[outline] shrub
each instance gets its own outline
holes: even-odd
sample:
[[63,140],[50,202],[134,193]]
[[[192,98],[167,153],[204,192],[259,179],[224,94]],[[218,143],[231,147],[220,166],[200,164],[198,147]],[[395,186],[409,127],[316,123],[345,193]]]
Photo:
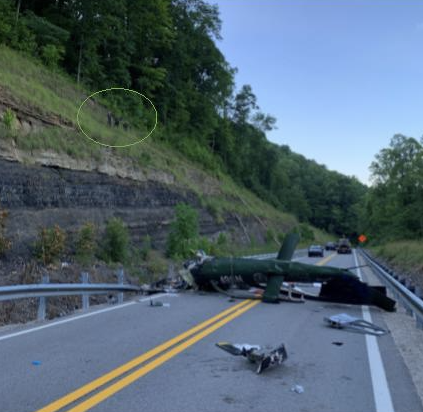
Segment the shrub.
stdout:
[[216,242],[211,244],[211,251],[210,251],[213,256],[222,256],[228,253],[228,241],[227,236],[223,233],[221,232],[216,240]]
[[226,235],[222,232],[220,232],[218,237],[217,240],[217,244],[219,247],[223,247],[227,246],[228,240]]
[[0,256],[2,256],[9,250],[11,246],[11,241],[6,238],[5,233],[5,228],[6,220],[8,216],[8,212],[5,210],[0,209]]
[[56,224],[53,228],[42,228],[39,234],[38,240],[35,244],[35,248],[34,253],[37,258],[42,260],[44,265],[52,263],[63,253],[65,247],[66,235],[64,231]]
[[76,243],[76,259],[79,263],[86,264],[90,264],[93,260],[94,256],[97,246],[96,233],[96,229],[93,223],[88,222],[83,225],[79,231]]
[[298,232],[300,235],[302,240],[307,241],[311,241],[315,240],[314,232],[313,231],[307,224],[303,223],[301,224],[300,224],[298,228]]
[[113,218],[108,221],[106,228],[103,244],[101,256],[103,259],[109,263],[112,262],[118,262],[122,263],[126,260],[129,243],[129,236],[128,229],[120,218]]
[[63,47],[62,46],[58,46],[51,44],[47,44],[41,48],[41,57],[46,66],[50,68],[51,69],[57,68],[59,64],[63,57],[65,51]]
[[168,269],[168,263],[161,253],[155,250],[151,250],[147,253],[146,260],[146,266],[148,271],[151,276],[151,281],[153,281],[167,275]]
[[278,233],[277,237],[278,241],[282,244],[285,238],[285,234],[283,232],[279,232],[281,233]]
[[144,261],[147,257],[147,256],[151,249],[151,238],[149,235],[145,235],[142,242],[141,252],[141,256]]
[[208,201],[210,202],[206,202],[205,201],[207,210],[214,218],[218,217],[220,213],[220,209],[217,203],[212,201]]
[[167,252],[169,256],[174,257],[187,258],[190,254],[192,249],[195,249],[198,241],[198,214],[196,210],[187,204],[179,203],[175,209],[175,219],[172,223],[167,243]]
[[213,244],[210,240],[203,236],[198,238],[194,246],[195,250],[202,250],[208,255],[214,255],[215,253],[215,244]]
[[266,232],[266,243],[273,243],[275,240],[275,234],[273,230],[269,228],[268,228]]
[[14,130],[16,126],[16,116],[14,112],[9,108],[4,112],[3,118],[3,122],[5,126],[8,130]]

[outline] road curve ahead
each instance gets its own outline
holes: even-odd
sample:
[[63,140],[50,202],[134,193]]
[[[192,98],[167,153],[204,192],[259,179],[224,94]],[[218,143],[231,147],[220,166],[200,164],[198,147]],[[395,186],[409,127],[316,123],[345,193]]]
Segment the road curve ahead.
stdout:
[[[378,338],[330,328],[323,323],[323,317],[343,312],[358,317],[369,316],[374,323],[386,328],[381,311],[375,308],[319,302],[268,304],[252,301],[229,302],[228,298],[214,293],[200,294],[191,292],[155,298],[168,305],[153,308],[146,299],[88,316],[74,317],[67,322],[53,322],[51,327],[41,328],[27,327],[19,332],[0,330],[1,371],[0,380],[0,412],[45,412],[188,411],[321,411],[360,412],[365,411],[388,412],[392,411],[423,412],[422,406],[409,373],[390,334]],[[214,346],[219,341],[256,344],[269,348],[285,343],[289,358],[279,367],[274,367],[257,376],[254,366],[241,357],[233,357]],[[356,255],[333,255],[325,257],[325,264],[346,267],[355,266]],[[303,262],[319,264],[321,258],[300,258]],[[304,388],[303,394],[291,390],[296,384]],[[372,276],[367,270],[360,273],[365,279]]]

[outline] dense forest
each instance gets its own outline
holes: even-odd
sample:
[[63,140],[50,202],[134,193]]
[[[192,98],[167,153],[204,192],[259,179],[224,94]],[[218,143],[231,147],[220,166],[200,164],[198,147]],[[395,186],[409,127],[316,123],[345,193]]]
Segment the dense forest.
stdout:
[[[110,87],[127,87],[141,92],[153,101],[158,111],[162,139],[211,171],[222,171],[276,207],[295,214],[300,220],[340,235],[355,236],[367,188],[355,178],[347,177],[292,152],[288,146],[279,146],[266,140],[266,132],[276,127],[276,119],[260,110],[252,89],[248,84],[236,89],[234,78],[236,70],[228,64],[217,45],[220,38],[221,23],[217,6],[198,0],[2,0],[0,4],[0,42],[36,58],[52,69],[65,72],[89,92]],[[375,166],[375,175],[380,176],[381,184],[368,195],[367,208],[372,220],[369,224],[378,227],[377,221],[372,219],[382,212],[371,208],[371,203],[386,186],[382,169]],[[131,112],[131,101],[119,101],[119,106],[126,115]]]

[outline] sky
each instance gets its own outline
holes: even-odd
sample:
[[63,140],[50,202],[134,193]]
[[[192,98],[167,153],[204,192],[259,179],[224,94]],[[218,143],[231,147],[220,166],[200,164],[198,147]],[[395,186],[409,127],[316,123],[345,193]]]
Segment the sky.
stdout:
[[238,69],[235,79],[238,90],[244,84],[250,84],[257,98],[261,111],[276,116],[278,129],[268,133],[267,137],[272,142],[289,145],[292,150],[346,175],[355,176],[365,184],[369,184],[369,166],[379,151],[388,146],[393,135],[399,133],[419,139],[423,136],[423,1],[416,0],[207,0],[219,7],[222,24],[222,39],[216,43],[231,66]]

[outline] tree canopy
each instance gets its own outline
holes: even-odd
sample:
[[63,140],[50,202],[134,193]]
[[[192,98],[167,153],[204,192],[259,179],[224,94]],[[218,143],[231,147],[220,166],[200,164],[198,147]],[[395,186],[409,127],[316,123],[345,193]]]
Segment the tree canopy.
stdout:
[[[158,111],[163,140],[208,169],[227,173],[240,183],[276,207],[296,214],[300,220],[339,234],[351,235],[356,231],[358,210],[353,206],[359,203],[365,192],[365,187],[357,180],[332,171],[291,151],[288,146],[278,146],[267,141],[265,133],[276,127],[276,119],[260,110],[256,97],[250,85],[244,85],[237,91],[234,80],[235,68],[231,67],[217,46],[220,36],[221,23],[217,6],[201,0],[3,0],[0,4],[0,42],[35,56],[53,69],[65,71],[86,88],[93,91],[113,87],[127,87],[143,93],[153,101]],[[131,113],[133,103],[129,98],[116,103],[124,113]]]
[[423,142],[397,133],[391,140],[389,147],[380,150],[371,166],[373,185],[367,194],[365,210],[361,218],[362,226],[366,228],[371,236],[381,240],[410,239],[421,239],[423,235]]

